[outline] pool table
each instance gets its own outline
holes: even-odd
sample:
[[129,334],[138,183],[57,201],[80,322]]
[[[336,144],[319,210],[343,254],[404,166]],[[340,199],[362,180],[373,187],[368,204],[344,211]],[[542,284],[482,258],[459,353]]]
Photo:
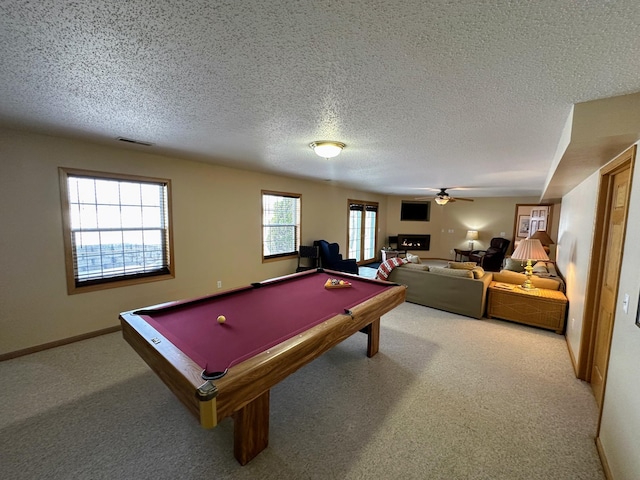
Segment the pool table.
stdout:
[[[358,331],[367,333],[367,354],[370,358],[378,352],[381,316],[405,301],[406,287],[399,285],[335,271],[317,269],[272,279],[213,295],[194,299],[171,302],[121,313],[120,318],[124,338],[193,414],[198,418],[203,427],[210,429],[227,416],[234,419],[234,455],[241,465],[246,464],[267,446],[269,425],[269,392],[272,387],[300,368]],[[329,288],[325,285],[328,279],[341,280],[349,285]]]

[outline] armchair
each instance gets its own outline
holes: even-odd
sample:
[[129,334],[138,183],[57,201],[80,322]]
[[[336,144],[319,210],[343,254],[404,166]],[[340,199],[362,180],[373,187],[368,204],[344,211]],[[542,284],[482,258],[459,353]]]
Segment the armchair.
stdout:
[[500,271],[508,248],[510,244],[510,240],[498,237],[496,237],[491,239],[489,248],[486,250],[474,250],[469,253],[469,261],[475,262],[485,270],[496,272]]
[[339,245],[336,243],[330,243],[324,240],[319,240],[314,242],[314,245],[318,246],[319,248],[321,267],[333,270],[349,273],[358,274],[359,271],[357,263],[355,259],[343,259],[341,254],[339,252]]

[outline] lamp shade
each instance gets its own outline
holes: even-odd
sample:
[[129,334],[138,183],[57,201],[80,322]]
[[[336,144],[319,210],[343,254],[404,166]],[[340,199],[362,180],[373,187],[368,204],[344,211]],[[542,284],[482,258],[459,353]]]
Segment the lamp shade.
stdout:
[[547,246],[555,243],[553,241],[550,237],[547,233],[547,232],[543,230],[538,230],[528,238],[534,239],[538,239],[541,242],[543,246]]
[[445,205],[449,202],[449,198],[447,197],[440,197],[436,196],[435,198],[435,202],[439,205]]
[[510,257],[516,260],[550,260],[546,253],[540,240],[533,238],[528,238],[519,242],[517,247]]
[[467,232],[466,239],[469,240],[477,240],[478,238],[478,231],[472,230],[468,230]]

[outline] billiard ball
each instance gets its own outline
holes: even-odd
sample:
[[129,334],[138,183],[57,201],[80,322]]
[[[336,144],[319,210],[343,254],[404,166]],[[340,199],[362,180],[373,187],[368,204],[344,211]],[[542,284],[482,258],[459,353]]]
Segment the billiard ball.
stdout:
[[222,315],[218,316],[217,319],[218,323],[222,324],[223,323],[226,321],[226,317]]

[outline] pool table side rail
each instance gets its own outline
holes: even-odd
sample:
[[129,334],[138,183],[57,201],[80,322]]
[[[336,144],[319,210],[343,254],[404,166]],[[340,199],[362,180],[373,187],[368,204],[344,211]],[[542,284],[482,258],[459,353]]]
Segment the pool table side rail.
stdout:
[[330,276],[337,277],[352,278],[356,281],[384,285],[400,285],[397,283],[383,280],[360,276],[356,274],[322,268],[317,268],[317,269],[300,272],[272,278],[251,284],[253,286],[264,286],[276,283],[290,281],[303,276],[310,275],[314,275],[318,273],[322,273]]
[[283,282],[292,281],[302,276],[309,275],[313,275],[317,273],[323,273],[337,277],[350,277],[358,281],[380,284],[390,285],[399,285],[396,283],[363,277],[353,274],[319,268],[319,269],[300,272],[292,274],[276,277],[259,282],[255,282],[249,285],[237,287],[220,292],[199,297],[161,303],[131,311],[137,315],[150,315],[160,312],[173,310],[184,306],[197,304],[236,294],[240,292],[273,284]]
[[[158,376],[195,417],[201,419],[200,404],[196,394],[198,387],[205,382],[201,376],[202,368],[198,365],[143,319],[129,311],[120,315],[123,337]],[[160,343],[154,344],[152,339],[159,339]]]
[[242,408],[299,369],[357,332],[380,319],[380,317],[405,301],[406,286],[393,286],[380,294],[367,300],[351,309],[353,317],[345,314],[337,315],[249,359],[230,368],[227,375],[215,381],[218,391],[217,402],[218,422]]

